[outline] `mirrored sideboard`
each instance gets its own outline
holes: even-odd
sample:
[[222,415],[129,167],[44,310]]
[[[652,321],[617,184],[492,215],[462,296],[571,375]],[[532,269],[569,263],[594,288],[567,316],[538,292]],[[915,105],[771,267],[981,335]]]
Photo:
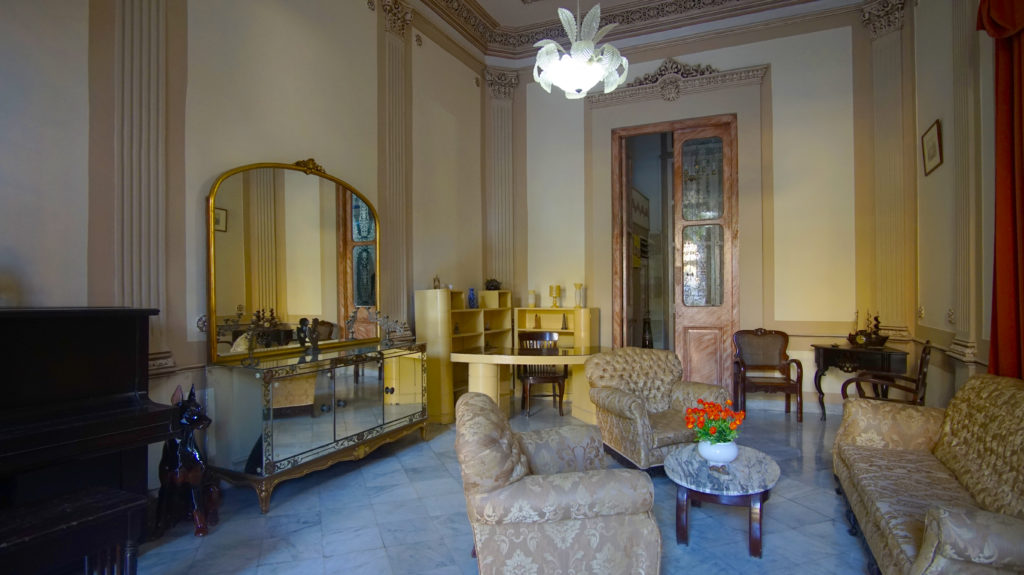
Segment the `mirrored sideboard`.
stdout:
[[262,513],[268,512],[271,494],[277,484],[328,467],[340,461],[361,459],[377,448],[417,430],[423,435],[427,418],[425,344],[395,343],[329,350],[314,357],[307,355],[276,359],[264,358],[255,366],[222,364],[207,366],[207,409],[214,423],[207,431],[207,458],[214,474],[233,484],[255,488]]

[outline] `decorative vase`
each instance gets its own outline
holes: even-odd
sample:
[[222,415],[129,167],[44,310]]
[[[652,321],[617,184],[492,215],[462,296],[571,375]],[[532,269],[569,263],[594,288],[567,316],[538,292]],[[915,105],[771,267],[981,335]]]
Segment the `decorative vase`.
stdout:
[[477,309],[478,305],[477,295],[476,294],[474,288],[469,288],[468,293],[468,309]]
[[735,442],[731,441],[726,443],[712,443],[706,440],[698,442],[698,452],[712,465],[724,465],[729,463],[735,459],[738,455],[738,448]]

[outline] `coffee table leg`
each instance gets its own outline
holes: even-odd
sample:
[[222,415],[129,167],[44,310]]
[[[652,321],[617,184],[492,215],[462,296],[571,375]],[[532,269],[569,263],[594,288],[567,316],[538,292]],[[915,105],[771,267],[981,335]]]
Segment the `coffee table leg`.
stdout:
[[762,511],[763,493],[750,495],[749,528],[749,552],[751,556],[760,558],[762,555]]
[[676,536],[677,544],[688,544],[688,516],[689,506],[688,489],[677,485],[676,526]]

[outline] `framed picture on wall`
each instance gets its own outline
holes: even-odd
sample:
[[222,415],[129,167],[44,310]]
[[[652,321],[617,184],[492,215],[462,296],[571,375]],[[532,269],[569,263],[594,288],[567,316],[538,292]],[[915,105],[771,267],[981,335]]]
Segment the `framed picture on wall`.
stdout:
[[941,126],[939,120],[936,120],[921,137],[924,170],[926,176],[936,169],[943,162],[942,149]]
[[214,208],[214,231],[227,232],[227,221],[228,213],[226,209]]

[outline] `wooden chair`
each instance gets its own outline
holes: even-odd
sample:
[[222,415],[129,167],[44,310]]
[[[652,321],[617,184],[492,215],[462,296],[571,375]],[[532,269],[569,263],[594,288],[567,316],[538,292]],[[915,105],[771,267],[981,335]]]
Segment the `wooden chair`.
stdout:
[[[518,365],[517,370],[517,377],[522,383],[522,393],[521,408],[529,418],[530,410],[531,397],[551,397],[557,404],[560,416],[564,415],[563,406],[565,384],[568,374],[568,365]],[[521,355],[552,355],[557,354],[558,332],[520,332],[518,340]],[[548,384],[552,386],[551,393],[541,395],[533,394],[531,388],[539,384]]]
[[[862,371],[857,376],[848,379],[842,384],[841,393],[845,400],[848,396],[848,386],[855,385],[859,397],[887,401],[920,405],[924,405],[928,370],[931,350],[930,339],[924,343],[921,353],[916,377],[888,372],[880,372]],[[893,389],[904,391],[909,398],[888,398],[889,391]],[[864,384],[870,384],[873,395],[868,395]]]
[[[736,352],[734,358],[734,396],[733,400],[737,410],[746,410],[746,392],[781,392],[785,394],[785,412],[790,413],[790,394],[796,394],[797,412],[797,421],[802,423],[802,388],[803,370],[801,361],[787,357],[788,335],[784,332],[760,328],[753,330],[739,330],[732,336]],[[796,376],[792,375],[792,367],[796,367]]]

